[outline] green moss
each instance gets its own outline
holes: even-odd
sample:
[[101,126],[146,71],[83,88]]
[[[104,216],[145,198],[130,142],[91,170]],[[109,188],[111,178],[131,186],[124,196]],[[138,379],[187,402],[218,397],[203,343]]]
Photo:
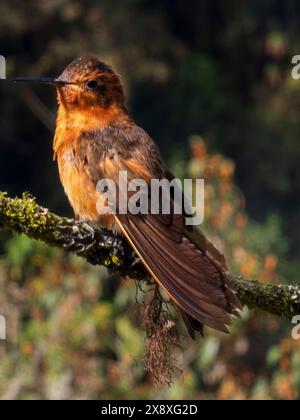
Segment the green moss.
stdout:
[[[69,219],[57,216],[46,209],[38,205],[34,197],[27,193],[23,194],[22,198],[9,198],[6,192],[0,192],[0,228],[20,233],[25,233],[28,237],[40,240],[50,245],[59,247],[79,255],[92,264],[102,265],[114,271],[118,270],[123,274],[139,280],[147,278],[145,270],[136,257],[125,244],[122,238],[113,236],[111,232],[99,229],[95,229],[95,239],[84,225]],[[272,313],[290,318],[300,312],[300,289],[292,286],[263,284],[258,282],[244,279],[238,276],[232,275],[232,281],[236,289],[241,302],[251,308],[258,308]]]
[[300,311],[300,291],[297,287],[286,285],[263,284],[258,282],[244,279],[238,276],[231,276],[234,285],[237,291],[237,294],[242,303],[251,308],[257,308],[277,315],[284,316],[290,319]]
[[114,265],[119,266],[120,264],[120,260],[118,256],[114,254],[113,254],[111,258],[112,261]]

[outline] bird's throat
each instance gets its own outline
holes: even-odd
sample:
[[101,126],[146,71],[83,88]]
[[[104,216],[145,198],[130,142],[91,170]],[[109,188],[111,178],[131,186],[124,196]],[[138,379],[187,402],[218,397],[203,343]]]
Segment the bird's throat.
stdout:
[[59,153],[59,149],[65,146],[71,146],[78,138],[83,131],[94,131],[104,129],[111,125],[120,123],[128,120],[128,116],[125,110],[115,104],[105,108],[99,106],[95,107],[83,108],[78,107],[69,109],[60,104],[57,117],[53,148],[55,157]]

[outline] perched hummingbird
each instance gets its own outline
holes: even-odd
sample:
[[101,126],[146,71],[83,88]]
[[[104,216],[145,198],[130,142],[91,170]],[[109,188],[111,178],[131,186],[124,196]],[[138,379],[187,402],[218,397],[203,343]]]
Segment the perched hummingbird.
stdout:
[[104,178],[113,180],[118,186],[120,171],[127,171],[129,181],[138,178],[150,183],[152,179],[174,179],[173,175],[162,160],[157,146],[145,131],[137,125],[129,115],[124,103],[124,92],[120,79],[111,67],[94,57],[89,56],[79,58],[68,65],[58,78],[20,78],[15,80],[51,84],[56,87],[59,107],[53,146],[55,159],[57,159],[61,182],[76,216],[81,220],[121,232],[126,238],[150,274],[179,309],[191,337],[195,339],[195,331],[202,332],[203,324],[226,333],[232,315],[238,315],[240,304],[230,283],[224,258],[195,226],[186,226],[185,214],[175,214],[171,207],[171,214],[121,214],[117,211],[110,214],[100,215],[97,209],[97,201],[100,194],[96,187],[98,181]]

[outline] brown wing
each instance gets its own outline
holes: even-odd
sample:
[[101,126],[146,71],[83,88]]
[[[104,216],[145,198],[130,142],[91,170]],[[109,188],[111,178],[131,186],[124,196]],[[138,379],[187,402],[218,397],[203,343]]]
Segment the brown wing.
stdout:
[[117,219],[122,230],[144,263],[150,273],[178,306],[193,319],[221,331],[228,332],[226,327],[230,322],[230,314],[234,312],[237,305],[237,300],[230,287],[226,277],[203,252],[199,249],[184,235],[180,242],[174,241],[166,230],[169,230],[170,226],[157,226],[157,220],[151,216],[137,217],[129,215],[118,215]]
[[[143,262],[148,271],[164,290],[181,311],[190,334],[194,339],[194,330],[202,332],[202,324],[206,325],[221,331],[227,332],[227,327],[230,323],[230,314],[237,314],[240,304],[232,289],[227,276],[227,271],[224,259],[199,231],[194,228],[186,229],[185,224],[185,219],[183,215],[175,215],[171,211],[170,215],[127,215],[116,214],[115,218],[121,230]],[[127,171],[128,179],[142,178],[148,181],[153,178],[168,178],[172,176],[166,169],[160,159],[158,150],[150,138],[143,131],[135,126],[131,129],[131,137],[125,136],[119,130],[117,139],[114,131],[106,134],[112,144],[108,153],[103,147],[102,132],[97,136],[93,133],[85,138],[84,142],[79,143],[81,156],[87,163],[86,167],[89,175],[95,182],[104,177],[113,179],[117,185],[119,171]],[[142,142],[135,142],[136,136],[140,138]]]

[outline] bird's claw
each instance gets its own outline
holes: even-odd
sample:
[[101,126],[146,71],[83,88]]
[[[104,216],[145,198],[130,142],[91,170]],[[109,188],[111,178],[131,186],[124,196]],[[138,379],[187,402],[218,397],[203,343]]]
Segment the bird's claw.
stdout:
[[92,226],[85,222],[84,223],[80,222],[76,222],[71,225],[60,225],[59,228],[63,238],[63,247],[69,251],[74,253],[81,254],[85,252],[92,247],[95,243],[95,235],[96,237],[95,231]]

